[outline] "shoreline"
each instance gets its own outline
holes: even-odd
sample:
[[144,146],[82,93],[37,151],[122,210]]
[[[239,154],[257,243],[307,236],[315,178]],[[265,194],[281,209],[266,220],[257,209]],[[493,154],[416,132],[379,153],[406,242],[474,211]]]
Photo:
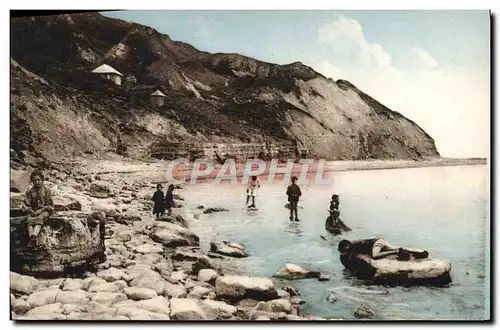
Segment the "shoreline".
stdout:
[[[49,159],[49,162],[59,167],[66,168],[73,172],[79,172],[95,174],[129,174],[137,172],[151,172],[166,173],[168,169],[169,161],[155,160],[138,160],[126,158],[111,159],[91,158],[76,157],[68,161],[68,158],[62,159]],[[455,166],[464,166],[489,165],[489,158],[433,158],[416,161],[412,160],[357,160],[325,161],[324,172],[360,171],[367,170],[402,169],[409,168],[444,167]],[[174,178],[184,175],[192,170],[192,164],[187,168],[174,170],[173,173]],[[218,172],[223,166],[219,164],[215,164],[214,169],[210,175],[199,176],[200,180],[216,177],[213,172]],[[242,177],[245,164],[240,163],[236,163],[236,177]],[[291,173],[300,173],[302,165],[295,163]],[[11,173],[14,171],[23,171],[11,169]],[[265,175],[267,171],[260,175]],[[282,163],[279,167],[283,167]]]

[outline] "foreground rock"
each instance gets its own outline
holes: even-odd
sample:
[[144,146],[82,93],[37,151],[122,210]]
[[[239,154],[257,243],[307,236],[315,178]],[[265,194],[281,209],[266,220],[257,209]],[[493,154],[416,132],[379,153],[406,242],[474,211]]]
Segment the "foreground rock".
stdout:
[[207,320],[207,317],[199,305],[197,299],[184,299],[174,298],[170,300],[171,315],[172,320]]
[[245,249],[243,245],[236,243],[224,242],[220,243],[216,243],[212,242],[211,244],[210,242],[210,252],[219,254],[221,255],[233,257],[240,258],[248,257],[248,255],[245,251]]
[[237,312],[237,308],[224,302],[210,299],[206,299],[201,301],[201,307],[203,311],[208,318],[212,320],[219,320],[228,319],[234,316]]
[[361,319],[372,318],[375,314],[375,312],[367,305],[362,305],[354,312],[354,316]]
[[408,261],[398,261],[396,256],[391,256],[381,259],[376,260],[365,254],[361,254],[354,257],[348,258],[341,257],[341,261],[343,265],[361,279],[367,280],[373,283],[395,286],[399,285],[403,286],[416,285],[432,285],[439,286],[451,283],[451,266],[448,261],[430,258],[420,259],[414,259],[413,257]]
[[43,226],[38,239],[39,246],[31,248],[27,246],[28,240],[26,217],[11,218],[10,224],[11,238],[11,270],[20,273],[41,276],[51,276],[76,271],[83,271],[90,265],[99,264],[105,260],[105,247],[104,243],[105,231],[105,219],[89,218],[81,212],[60,212],[49,219]]
[[320,272],[316,271],[311,271],[304,268],[300,266],[293,264],[285,264],[285,266],[281,268],[278,272],[274,274],[274,277],[291,280],[299,279],[312,278],[320,278]]
[[217,278],[215,282],[216,292],[217,296],[232,301],[238,301],[244,299],[251,299],[261,301],[265,301],[279,298],[274,282],[271,279],[263,277],[255,277],[243,276],[230,275],[226,276],[222,276]]
[[38,280],[34,278],[29,276],[25,276],[18,274],[14,272],[10,272],[10,291],[16,293],[24,295],[29,295],[33,292],[37,290],[40,284]]

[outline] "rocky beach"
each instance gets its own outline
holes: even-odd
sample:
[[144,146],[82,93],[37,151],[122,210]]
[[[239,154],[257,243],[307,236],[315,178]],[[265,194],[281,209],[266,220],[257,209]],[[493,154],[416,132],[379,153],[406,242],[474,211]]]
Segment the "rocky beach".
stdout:
[[[267,278],[244,274],[233,262],[234,258],[246,257],[250,251],[236,242],[201,242],[196,233],[190,230],[190,221],[202,221],[207,214],[222,211],[205,204],[188,210],[182,193],[197,188],[191,185],[179,185],[174,192],[176,206],[172,215],[156,220],[152,214],[152,194],[157,183],[165,184],[164,162],[142,162],[119,159],[103,161],[78,159],[73,162],[51,162],[46,171],[45,183],[52,191],[57,212],[54,217],[65,223],[84,223],[90,221],[89,215],[101,214],[106,219],[101,243],[94,236],[88,239],[97,241],[96,246],[104,244],[105,259],[86,263],[92,256],[84,251],[73,251],[66,263],[86,264],[88,269],[71,271],[61,266],[60,247],[46,243],[52,241],[77,241],[75,246],[84,249],[83,238],[61,237],[52,223],[42,230],[41,241],[45,243],[40,249],[47,248],[52,259],[40,251],[41,258],[37,262],[39,267],[20,268],[19,273],[11,271],[11,296],[12,318],[16,320],[235,320],[315,320],[324,318],[301,314],[300,306],[303,302],[297,289],[290,287],[277,287],[272,274]],[[29,187],[29,172],[25,170],[11,170],[11,217],[19,212],[18,206],[23,194]],[[314,277],[324,281],[329,279],[294,265],[285,265],[274,276],[291,279]],[[19,248],[11,242],[12,255],[23,255],[24,247]],[[342,171],[338,165],[329,163],[327,168]],[[11,222],[11,231],[19,226]],[[63,235],[75,236],[70,230]],[[385,162],[386,167],[391,168],[391,162]],[[200,248],[210,243],[210,249]],[[52,272],[50,268],[59,269],[58,273]],[[56,265],[49,260],[59,260]],[[214,200],[214,207],[221,204]]]
[[[156,183],[166,183],[161,180],[162,172],[149,169],[153,165],[136,163],[111,172],[103,165],[82,162],[79,166],[54,165],[46,173],[45,184],[52,190],[57,213],[53,216],[68,223],[89,221],[88,215],[101,213],[105,218],[104,246],[105,262],[95,262],[82,272],[68,272],[68,268],[50,264],[46,259],[48,255],[58,257],[60,247],[54,241],[76,241],[76,247],[81,246],[83,238],[75,239],[76,232],[58,233],[53,224],[45,225],[40,235],[41,244],[39,264],[24,269],[25,275],[11,271],[10,281],[12,316],[13,320],[308,320],[321,318],[300,314],[301,300],[298,291],[292,287],[277,288],[273,279],[242,274],[231,265],[231,256],[245,257],[244,247],[226,242],[214,242],[212,251],[201,251],[199,237],[189,229],[190,220],[183,209],[182,190],[190,188],[181,186],[175,191],[176,207],[172,215],[155,220],[151,213],[152,207],[151,197]],[[11,214],[20,212],[17,206],[27,186],[28,171],[12,171],[12,190],[21,192],[11,192]],[[68,265],[86,256],[85,251],[74,251],[66,261]],[[11,255],[23,254],[24,247],[16,247],[15,241]],[[296,276],[305,269],[291,267]],[[199,208],[199,217],[208,210]],[[283,268],[281,276],[291,273]],[[59,270],[57,274],[50,270],[51,266]],[[11,228],[22,226],[11,222]],[[36,268],[36,276],[28,276]]]
[[[484,158],[446,158],[441,155],[432,136],[414,120],[389,107],[342,77],[332,78],[299,61],[279,65],[236,53],[208,52],[170,36],[167,31],[93,12],[88,13],[10,17],[10,303],[12,320],[229,320],[290,321],[368,319],[483,319],[489,304],[489,241],[489,160]],[[341,263],[338,247],[343,239],[354,241],[370,237],[386,239],[399,247],[414,246],[429,250],[428,264],[405,255],[402,247],[384,263],[361,258]],[[400,279],[426,279],[430,273],[441,287],[407,288]],[[174,205],[171,213],[157,217],[153,214],[154,200]],[[171,195],[154,194],[158,184],[175,187]],[[454,118],[444,118],[443,125],[454,126]],[[428,108],[442,111],[438,103]],[[287,208],[296,211],[294,220]]]

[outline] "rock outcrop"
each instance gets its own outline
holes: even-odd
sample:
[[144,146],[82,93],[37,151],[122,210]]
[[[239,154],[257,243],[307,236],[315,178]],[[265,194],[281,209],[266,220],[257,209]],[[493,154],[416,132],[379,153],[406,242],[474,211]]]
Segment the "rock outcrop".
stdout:
[[41,276],[53,276],[59,274],[69,273],[73,271],[84,271],[91,265],[96,265],[106,260],[104,237],[105,219],[88,218],[86,214],[79,212],[59,212],[49,218],[42,228],[38,240],[39,244],[35,247],[28,247],[28,238],[26,216],[11,217],[10,221],[11,253],[11,270],[25,274]]
[[358,277],[373,283],[394,286],[427,285],[440,286],[449,284],[452,281],[451,276],[451,265],[448,261],[434,258],[416,259],[412,257],[407,261],[398,261],[395,255],[376,260],[365,254],[360,254],[350,258],[343,257],[339,258],[344,266]]

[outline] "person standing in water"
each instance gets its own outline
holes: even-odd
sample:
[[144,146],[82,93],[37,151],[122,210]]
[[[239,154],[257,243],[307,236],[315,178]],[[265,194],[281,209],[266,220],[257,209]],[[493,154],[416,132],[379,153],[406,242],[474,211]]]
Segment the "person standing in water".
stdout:
[[51,192],[43,183],[44,179],[43,174],[38,170],[36,170],[30,174],[30,180],[33,185],[33,187],[26,192],[23,204],[23,208],[28,215],[27,219],[29,240],[28,244],[29,248],[38,243],[37,239],[45,220],[54,212],[54,205]]
[[153,214],[155,214],[157,219],[165,213],[164,197],[164,193],[161,188],[163,188],[161,184],[157,184],[157,189],[154,194],[152,198],[153,202],[154,200]]
[[337,224],[340,213],[339,208],[340,201],[339,200],[339,195],[335,194],[333,194],[331,199],[330,204],[329,210],[330,214],[329,224],[332,226],[336,226]]
[[165,195],[164,205],[168,215],[171,215],[172,211],[172,207],[174,206],[174,202],[173,193],[174,187],[171,183],[169,186]]
[[288,197],[288,201],[290,202],[290,218],[291,222],[293,219],[293,215],[295,212],[295,221],[299,221],[297,207],[298,209],[298,202],[301,195],[301,191],[299,187],[295,182],[297,181],[297,177],[294,176],[291,178],[292,184],[288,186],[286,193]]
[[[256,176],[252,176],[251,179],[248,184],[247,189],[247,193],[246,206],[248,206],[248,208],[256,208],[255,203],[255,199],[258,187],[259,189],[260,187],[260,183]],[[252,198],[252,203],[249,207],[248,205],[249,199]]]
[[339,195],[335,194],[333,194],[330,203],[330,209],[331,211],[335,210],[339,210],[339,206],[340,202],[339,199]]

